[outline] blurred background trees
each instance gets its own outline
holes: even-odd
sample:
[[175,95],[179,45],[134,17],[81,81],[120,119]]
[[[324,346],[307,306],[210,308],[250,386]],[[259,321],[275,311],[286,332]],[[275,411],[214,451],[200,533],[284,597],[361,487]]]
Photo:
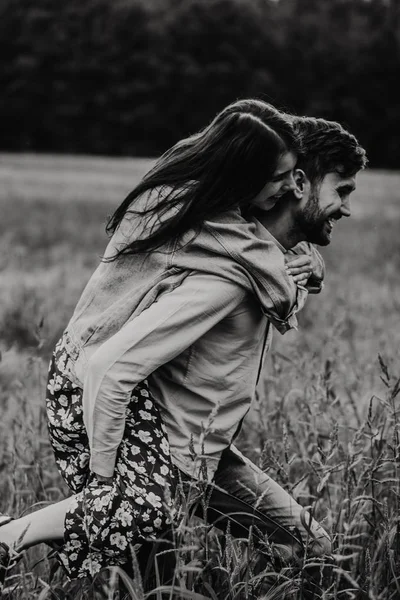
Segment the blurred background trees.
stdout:
[[292,112],[338,119],[352,130],[367,149],[372,167],[398,168],[400,152],[400,99],[397,87],[400,71],[400,0],[66,0],[0,0],[0,80],[1,150],[155,156],[180,138],[201,128],[225,105],[235,99],[252,96],[262,98]]

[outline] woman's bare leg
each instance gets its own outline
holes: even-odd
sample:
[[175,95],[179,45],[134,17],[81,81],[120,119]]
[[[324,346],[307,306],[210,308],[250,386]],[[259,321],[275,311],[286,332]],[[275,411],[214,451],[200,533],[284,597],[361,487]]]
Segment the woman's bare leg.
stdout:
[[71,497],[59,502],[52,504],[37,511],[14,520],[0,527],[0,542],[4,542],[11,547],[18,551],[24,550],[38,543],[62,540],[64,536],[64,522],[67,511],[71,502]]

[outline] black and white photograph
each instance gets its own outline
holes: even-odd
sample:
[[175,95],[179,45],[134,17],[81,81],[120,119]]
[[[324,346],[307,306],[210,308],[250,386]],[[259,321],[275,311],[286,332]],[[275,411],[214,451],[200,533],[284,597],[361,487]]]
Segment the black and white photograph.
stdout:
[[5,600],[400,600],[400,49],[400,0],[0,0],[0,487],[0,597]]

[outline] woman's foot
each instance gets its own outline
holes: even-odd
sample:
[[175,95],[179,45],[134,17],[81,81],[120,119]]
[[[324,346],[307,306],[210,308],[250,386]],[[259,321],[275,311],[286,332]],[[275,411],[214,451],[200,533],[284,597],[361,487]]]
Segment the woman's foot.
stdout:
[[3,591],[4,583],[8,569],[9,569],[16,565],[21,558],[22,557],[21,553],[17,552],[13,549],[9,547],[6,543],[0,541],[0,597]]
[[[7,570],[16,563],[20,555],[12,549],[6,542],[0,542],[0,596],[2,592],[7,571]],[[8,515],[0,514],[0,528],[5,525],[6,525],[14,519]],[[1,537],[1,531],[0,534]]]
[[0,595],[2,594],[6,573],[8,569],[10,562],[10,549],[7,544],[1,542],[0,545]]

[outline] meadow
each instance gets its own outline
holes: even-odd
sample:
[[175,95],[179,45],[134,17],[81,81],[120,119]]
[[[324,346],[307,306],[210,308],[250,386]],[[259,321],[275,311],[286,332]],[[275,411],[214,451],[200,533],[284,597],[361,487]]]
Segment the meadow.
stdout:
[[[309,506],[332,535],[336,565],[324,600],[351,598],[383,600],[400,599],[400,528],[399,515],[400,424],[399,415],[400,383],[400,173],[368,170],[360,174],[352,205],[353,217],[336,224],[331,246],[321,250],[328,268],[323,293],[311,297],[299,320],[299,330],[282,336],[276,333],[254,406],[245,423],[237,445],[304,505]],[[147,159],[118,159],[72,156],[0,155],[0,354],[0,512],[19,516],[69,494],[56,469],[48,441],[44,404],[46,373],[52,348],[62,331],[85,284],[99,260],[107,241],[105,226],[108,216],[153,162]],[[259,576],[249,565],[251,552],[246,542],[235,542],[227,534],[224,548],[192,520],[185,523],[182,548],[176,548],[179,556],[175,590],[142,591],[139,577],[126,581],[126,598],[184,598],[221,600],[303,598],[301,574],[287,566],[278,573],[271,558],[267,589]],[[45,545],[30,550],[8,576],[5,597],[16,599],[107,599],[123,597],[115,582],[124,573],[105,575],[93,584],[68,583]]]

